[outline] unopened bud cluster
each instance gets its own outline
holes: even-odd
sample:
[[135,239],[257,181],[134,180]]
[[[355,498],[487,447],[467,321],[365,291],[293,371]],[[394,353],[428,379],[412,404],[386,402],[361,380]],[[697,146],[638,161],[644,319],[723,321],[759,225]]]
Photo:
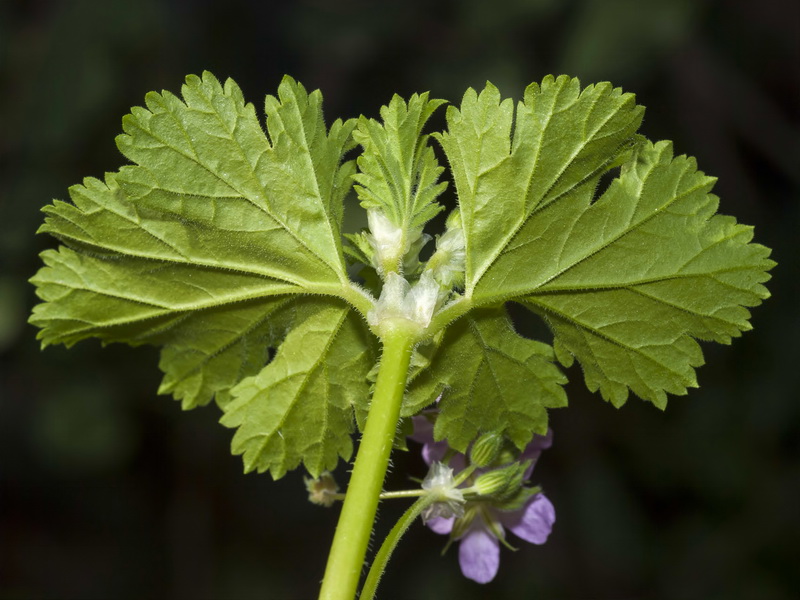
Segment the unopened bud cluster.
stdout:
[[440,287],[428,273],[424,273],[412,287],[404,277],[394,272],[390,272],[386,278],[381,294],[373,309],[367,315],[369,324],[376,327],[389,320],[402,319],[423,330],[429,325],[440,296]]
[[367,316],[370,325],[379,329],[388,320],[403,319],[421,330],[428,326],[436,309],[446,302],[454,288],[464,284],[464,268],[465,244],[458,210],[453,211],[448,219],[445,233],[438,237],[435,252],[425,264],[420,262],[419,253],[431,237],[419,230],[396,224],[380,208],[371,208],[367,211],[369,231],[350,238],[364,254],[383,282],[379,297],[374,308]]

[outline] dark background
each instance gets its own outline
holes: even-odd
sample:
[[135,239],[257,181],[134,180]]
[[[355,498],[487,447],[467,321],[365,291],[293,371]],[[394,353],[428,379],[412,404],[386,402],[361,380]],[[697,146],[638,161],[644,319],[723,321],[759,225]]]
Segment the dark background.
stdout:
[[[259,110],[285,72],[324,93],[328,118],[376,114],[392,94],[425,91],[457,103],[466,88],[492,80],[506,96],[520,97],[525,85],[550,73],[579,75],[585,84],[606,79],[636,94],[647,110],[642,132],[652,139],[674,139],[677,152],[695,155],[704,171],[717,176],[722,211],[756,227],[756,240],[774,248],[773,298],[754,311],[754,330],[730,346],[706,346],[707,365],[699,370],[700,389],[673,400],[665,413],[634,398],[619,411],[586,391],[578,368],[569,369],[571,409],[552,412],[556,441],[537,466],[536,477],[557,507],[558,521],[547,545],[503,552],[500,574],[489,586],[478,586],[460,576],[455,548],[439,557],[445,539],[417,525],[407,534],[391,563],[382,587],[384,598],[761,598],[793,598],[800,588],[800,411],[796,341],[799,337],[797,236],[800,178],[800,3],[784,0],[563,0],[361,1],[59,1],[0,2],[0,489],[0,598],[314,598],[338,511],[308,505],[299,471],[273,483],[267,475],[242,475],[241,460],[228,454],[231,432],[218,425],[215,406],[182,414],[177,402],[158,396],[157,350],[84,342],[69,351],[59,346],[40,352],[27,316],[36,299],[27,280],[39,268],[38,252],[55,243],[34,233],[42,219],[39,209],[85,177],[117,169],[124,161],[113,143],[123,115],[150,90],[178,90],[185,75],[206,70],[235,79]],[[407,487],[407,475],[423,476],[424,467],[415,452],[397,456],[388,489]],[[402,506],[384,505],[377,535],[384,533]]]

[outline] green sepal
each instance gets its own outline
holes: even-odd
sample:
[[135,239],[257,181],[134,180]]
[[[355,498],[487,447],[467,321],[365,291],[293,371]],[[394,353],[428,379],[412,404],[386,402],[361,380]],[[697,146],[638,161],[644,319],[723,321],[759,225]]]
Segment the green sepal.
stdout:
[[480,474],[476,479],[473,487],[480,496],[486,497],[501,503],[510,499],[516,496],[521,488],[525,477],[525,473],[531,463],[530,460],[519,463],[516,462],[509,465]]
[[493,507],[502,511],[511,512],[519,510],[527,503],[529,499],[542,492],[542,487],[536,486],[534,487],[519,487],[517,492],[508,496],[507,498],[497,501],[492,502]]
[[505,439],[500,432],[487,432],[478,437],[472,445],[469,452],[470,464],[480,467],[486,467],[493,463],[499,456],[503,447]]

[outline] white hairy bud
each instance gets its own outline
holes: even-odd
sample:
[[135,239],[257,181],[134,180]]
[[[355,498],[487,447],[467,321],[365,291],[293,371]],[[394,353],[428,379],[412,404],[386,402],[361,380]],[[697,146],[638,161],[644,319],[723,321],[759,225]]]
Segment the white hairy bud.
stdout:
[[367,210],[368,224],[370,233],[366,236],[374,251],[373,264],[379,273],[384,273],[384,265],[396,265],[405,253],[407,243],[403,238],[403,229],[397,226],[388,219],[382,210],[376,209]]
[[392,319],[404,319],[418,325],[422,330],[429,325],[439,297],[440,289],[439,285],[428,272],[424,273],[413,287],[401,276],[394,272],[390,272],[387,276],[379,298],[374,309],[367,314],[369,325],[378,326],[383,322]]
[[440,462],[434,462],[422,483],[422,488],[436,499],[435,503],[426,508],[422,515],[423,521],[427,521],[437,517],[447,518],[452,517],[460,517],[464,515],[464,507],[465,499],[461,490],[456,487],[453,475],[453,469]]
[[437,240],[436,251],[428,262],[428,269],[432,272],[435,279],[445,287],[450,288],[463,284],[465,268],[465,236],[456,212],[448,221],[446,231]]

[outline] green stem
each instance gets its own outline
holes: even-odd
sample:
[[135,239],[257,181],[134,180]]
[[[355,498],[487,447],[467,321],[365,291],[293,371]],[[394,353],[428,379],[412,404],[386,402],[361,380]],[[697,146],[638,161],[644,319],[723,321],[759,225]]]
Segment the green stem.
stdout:
[[436,501],[436,496],[429,494],[418,499],[401,517],[384,540],[372,564],[360,596],[361,600],[373,600],[376,590],[389,559],[397,544],[408,528],[425,509]]
[[332,544],[320,593],[320,600],[353,600],[356,594],[395,435],[405,388],[412,349],[416,339],[415,335],[400,323],[397,327],[386,327],[382,337],[383,347],[379,371],[372,400],[362,438]]
[[[408,490],[389,492],[382,492],[379,497],[380,500],[403,498],[415,498],[426,494],[427,492],[421,489],[415,490]],[[346,494],[342,493],[332,493],[327,495],[330,499],[343,501],[346,497]]]
[[408,490],[389,492],[385,492],[380,495],[381,500],[389,499],[402,498],[408,498],[419,497],[427,494],[427,491],[422,489],[417,489],[415,490]]

